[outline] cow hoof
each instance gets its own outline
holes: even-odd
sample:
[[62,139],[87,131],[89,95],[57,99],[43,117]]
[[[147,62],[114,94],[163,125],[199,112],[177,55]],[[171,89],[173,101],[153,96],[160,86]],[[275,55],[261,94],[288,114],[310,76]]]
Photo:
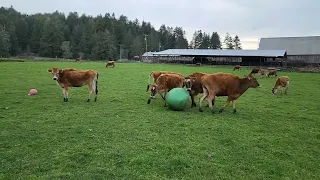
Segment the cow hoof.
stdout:
[[202,108],[199,108],[199,112],[203,112]]
[[214,114],[216,113],[212,110],[211,113]]
[[147,102],[147,104],[150,104],[151,100],[149,99]]
[[87,102],[90,102],[90,99],[88,99]]
[[96,103],[97,99],[96,97],[94,101],[95,101]]
[[222,113],[223,111],[223,109],[221,109],[220,108],[219,113]]
[[237,112],[236,109],[233,109],[233,113],[236,113]]

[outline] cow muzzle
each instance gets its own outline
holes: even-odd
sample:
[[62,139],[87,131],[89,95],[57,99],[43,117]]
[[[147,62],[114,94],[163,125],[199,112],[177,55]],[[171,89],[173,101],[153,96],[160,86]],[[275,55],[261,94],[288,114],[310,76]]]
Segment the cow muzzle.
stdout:
[[57,78],[55,77],[53,77],[53,80],[57,80]]

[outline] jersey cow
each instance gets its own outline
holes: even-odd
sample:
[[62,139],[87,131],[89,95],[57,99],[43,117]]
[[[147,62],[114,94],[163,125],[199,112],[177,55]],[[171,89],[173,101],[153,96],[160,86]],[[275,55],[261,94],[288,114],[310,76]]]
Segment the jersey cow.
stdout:
[[252,75],[246,76],[246,74],[244,78],[241,78],[232,74],[228,73],[212,73],[214,74],[210,74],[204,75],[201,79],[201,83],[203,87],[203,95],[200,100],[200,104],[199,111],[203,113],[202,107],[202,103],[205,98],[207,98],[208,103],[212,113],[214,113],[212,105],[212,101],[214,100],[216,96],[226,96],[228,97],[226,102],[223,107],[219,110],[220,114],[224,109],[226,107],[229,105],[230,101],[232,101],[233,107],[233,112],[236,112],[236,101],[249,87],[255,88],[259,86],[258,82]]
[[115,66],[115,61],[108,61],[106,65],[106,67],[111,66],[114,68]]
[[59,86],[63,89],[64,101],[68,102],[69,87],[81,87],[87,85],[88,85],[89,89],[89,96],[87,102],[89,102],[91,97],[91,93],[95,93],[95,101],[97,101],[98,89],[98,79],[99,75],[100,74],[95,71],[91,70],[77,70],[69,68],[68,69],[52,68],[53,69],[48,69],[48,72],[52,73],[53,77],[53,80],[55,80]]
[[240,65],[236,65],[233,69],[233,71],[237,70],[241,70],[241,66]]
[[[203,91],[201,83],[201,78],[208,73],[196,72],[192,74],[191,74],[185,78],[189,78],[191,80],[187,82],[186,81],[186,86],[191,98],[192,103],[191,104],[191,108],[194,107],[196,107],[196,104],[194,100],[194,96],[195,98],[198,94],[203,93]],[[213,99],[212,104],[214,104],[214,100]],[[192,88],[187,88],[190,87]]]
[[175,74],[161,74],[157,79],[155,83],[151,85],[151,94],[149,98],[147,103],[150,104],[151,100],[151,99],[155,99],[155,96],[158,92],[159,94],[164,93],[163,99],[164,101],[164,105],[166,108],[166,101],[165,99],[166,95],[171,89],[176,88],[182,88],[185,86],[185,82],[190,80],[185,79],[183,76],[182,76]]
[[277,69],[270,69],[267,76],[270,77],[272,75],[275,77],[277,77]]
[[283,90],[285,91],[284,94],[287,94],[287,90],[289,87],[289,82],[290,80],[288,76],[280,76],[282,77],[278,77],[275,84],[274,88],[272,88],[272,94],[274,95],[276,94],[278,89],[282,90],[281,91],[281,95]]
[[149,75],[148,83],[147,88],[147,92],[149,89],[151,84],[150,80],[151,82],[151,76],[153,80],[153,83],[155,83],[159,77],[160,75],[165,74],[176,74],[182,76],[184,75],[181,74],[176,72],[160,71],[152,71]]

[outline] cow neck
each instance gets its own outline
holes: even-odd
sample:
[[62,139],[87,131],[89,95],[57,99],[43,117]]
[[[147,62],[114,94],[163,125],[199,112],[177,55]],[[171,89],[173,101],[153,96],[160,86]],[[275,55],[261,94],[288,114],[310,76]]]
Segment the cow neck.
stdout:
[[63,70],[60,74],[59,72],[59,76],[57,80],[58,82],[62,82],[62,80],[64,77],[64,72]]
[[242,94],[250,87],[249,84],[249,80],[246,78],[240,78],[240,86],[239,91],[240,89],[240,94]]

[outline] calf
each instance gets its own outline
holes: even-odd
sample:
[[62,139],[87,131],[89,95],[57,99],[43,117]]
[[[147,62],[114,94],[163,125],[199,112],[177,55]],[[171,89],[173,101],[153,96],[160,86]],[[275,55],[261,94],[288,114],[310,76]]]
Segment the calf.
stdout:
[[[186,77],[187,78],[191,79],[190,80],[189,82],[186,82],[186,86],[191,98],[192,103],[191,104],[191,108],[194,107],[196,107],[196,104],[194,100],[194,96],[195,98],[198,94],[203,93],[203,91],[202,87],[201,82],[200,83],[202,77],[208,73],[196,72]],[[214,104],[214,101],[211,102]],[[192,88],[189,88],[190,87]]]
[[165,74],[176,74],[182,76],[184,75],[181,74],[176,72],[160,71],[152,71],[149,75],[148,83],[146,92],[148,91],[151,84],[150,79],[151,81],[151,77],[153,78],[153,82],[155,83],[159,77],[160,75]]
[[274,95],[276,94],[278,89],[281,89],[281,95],[284,88],[285,93],[284,91],[284,94],[287,94],[287,90],[289,87],[289,82],[290,80],[288,76],[282,76],[278,78],[277,79],[277,80],[275,84],[274,88],[272,88],[272,94]]
[[237,70],[241,70],[241,66],[240,65],[236,65],[233,69],[233,71]]
[[151,99],[155,99],[155,96],[158,92],[159,94],[164,93],[163,99],[165,103],[164,104],[165,108],[166,106],[166,101],[165,99],[166,95],[171,89],[176,88],[183,88],[187,80],[182,76],[175,74],[161,74],[157,79],[155,83],[151,85],[151,94],[148,100],[147,104],[150,104],[151,100]]
[[69,68],[67,69],[51,68],[53,69],[48,69],[48,72],[52,73],[53,77],[53,78],[63,90],[64,100],[66,102],[68,102],[69,87],[81,87],[85,85],[88,85],[89,89],[89,96],[87,102],[89,102],[91,97],[92,92],[93,93],[97,94],[95,96],[95,101],[97,101],[98,89],[98,79],[99,75],[100,74],[95,71],[91,70],[77,70]]
[[277,70],[275,69],[271,69],[270,71],[269,69],[268,77],[271,77],[269,76],[274,75],[274,77],[277,77]]
[[111,66],[114,68],[115,66],[115,61],[108,61],[106,65],[106,67]]
[[216,95],[217,96],[226,96],[228,97],[226,102],[223,107],[219,110],[220,114],[224,109],[226,107],[229,105],[230,101],[232,101],[233,107],[233,112],[236,112],[236,101],[249,87],[255,88],[259,86],[259,84],[255,78],[251,75],[241,78],[232,74],[226,73],[213,73],[215,74],[210,74],[204,75],[201,79],[201,83],[203,87],[203,95],[200,100],[200,104],[199,111],[203,113],[202,106],[202,102],[206,97],[210,108],[213,114],[212,100],[214,100]]

